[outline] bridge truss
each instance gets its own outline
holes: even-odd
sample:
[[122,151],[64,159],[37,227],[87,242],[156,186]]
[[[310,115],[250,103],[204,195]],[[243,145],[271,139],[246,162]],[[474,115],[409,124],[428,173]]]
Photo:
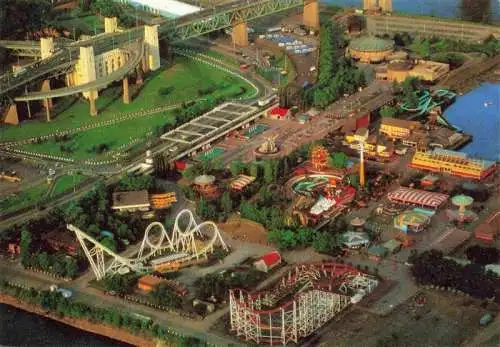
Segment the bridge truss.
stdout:
[[[97,279],[100,280],[106,276],[118,273],[122,274],[132,271],[143,273],[152,271],[153,267],[150,262],[153,257],[166,253],[174,255],[175,262],[182,262],[206,256],[214,251],[214,247],[218,244],[227,252],[228,249],[215,223],[208,221],[198,224],[190,210],[184,209],[176,216],[174,226],[171,234],[167,233],[165,227],[160,222],[153,222],[147,227],[136,258],[128,258],[119,255],[103,245],[93,237],[87,234],[74,225],[67,225],[68,230],[73,231],[81,245],[92,269]],[[150,233],[155,229],[159,229],[160,233],[154,242]],[[203,245],[196,241],[205,238]]]
[[160,36],[167,38],[171,42],[180,41],[206,34],[210,32],[226,28],[238,23],[245,22],[283,11],[301,6],[309,0],[240,0],[229,5],[216,7],[212,9],[205,10],[195,14],[190,15],[169,21],[161,25],[159,29]]
[[[372,292],[378,284],[378,280],[351,267],[342,264],[330,263],[299,264],[285,276],[281,278],[279,284],[270,290],[252,295],[240,289],[229,291],[230,301],[230,323],[231,329],[236,335],[254,343],[275,345],[279,344],[298,343],[300,339],[311,334],[325,324],[336,315],[350,305],[352,296],[362,293],[364,295]],[[284,301],[292,295],[292,299]]]

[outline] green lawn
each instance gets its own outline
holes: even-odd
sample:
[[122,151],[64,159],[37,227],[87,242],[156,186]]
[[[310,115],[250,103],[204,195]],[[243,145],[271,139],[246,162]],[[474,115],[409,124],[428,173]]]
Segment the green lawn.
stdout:
[[[40,144],[25,144],[21,148],[28,151],[34,151],[47,154],[69,156],[79,160],[93,158],[97,160],[101,160],[112,159],[107,153],[98,154],[91,150],[95,145],[106,144],[111,151],[122,145],[125,145],[133,139],[144,136],[156,126],[162,125],[173,120],[173,115],[170,111],[141,118],[130,120],[117,124],[99,128],[93,129],[73,135],[70,141],[62,142],[56,142],[53,140],[47,141]],[[60,147],[63,144],[71,148],[72,152],[71,154],[61,152]]]
[[44,183],[37,185],[31,187],[21,191],[17,195],[5,197],[0,200],[0,213],[7,213],[15,211],[19,209],[33,205],[37,203],[46,193],[48,188],[48,184],[44,182]]
[[85,180],[85,176],[84,176],[80,174],[76,174],[72,175],[66,175],[59,177],[56,181],[51,193],[51,196],[56,196],[68,190],[72,189],[73,185],[77,185],[80,183]]
[[[196,62],[188,58],[178,57],[173,65],[155,73],[146,80],[141,91],[130,104],[126,105],[122,103],[120,86],[111,87],[101,92],[96,102],[99,112],[99,116],[95,118],[89,116],[89,106],[87,102],[82,100],[77,100],[71,107],[56,115],[51,122],[42,122],[38,120],[30,121],[25,121],[18,126],[0,125],[0,137],[4,140],[19,140],[51,133],[57,130],[73,129],[102,120],[112,120],[120,113],[125,113],[167,105],[180,103],[185,101],[198,99],[198,89],[214,86],[220,87],[211,95],[215,96],[228,95],[243,86],[247,89],[246,95],[251,94],[252,90],[245,81],[213,68],[208,65]],[[127,121],[117,126],[122,130],[128,131],[131,126],[131,121]],[[151,129],[152,125],[150,123],[151,117],[146,117],[138,122],[149,124],[147,128]],[[171,90],[165,95],[160,95],[159,89]]]

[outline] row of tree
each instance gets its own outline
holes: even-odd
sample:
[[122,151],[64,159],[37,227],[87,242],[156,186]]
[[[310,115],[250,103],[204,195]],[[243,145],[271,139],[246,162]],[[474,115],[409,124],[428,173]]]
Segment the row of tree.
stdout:
[[33,240],[31,233],[25,228],[21,233],[20,245],[21,249],[20,257],[22,265],[27,268],[33,268],[42,270],[56,275],[62,277],[72,278],[76,276],[78,272],[78,261],[73,257],[65,255],[61,253],[50,254],[45,251],[41,252],[37,251],[34,247]]
[[93,306],[87,303],[79,302],[64,298],[61,294],[55,292],[45,291],[38,291],[33,288],[27,289],[12,285],[4,280],[0,280],[0,294],[7,295],[18,299],[24,302],[40,306],[61,318],[68,317],[76,319],[86,319],[95,323],[100,323],[119,328],[126,329],[135,334],[142,333],[155,338],[171,342],[177,345],[184,346],[206,346],[204,342],[194,338],[181,336],[176,332],[168,328],[162,326],[147,318],[139,318],[127,312],[118,311],[115,307],[111,309]]
[[214,297],[219,300],[227,300],[228,290],[236,288],[244,289],[248,289],[260,282],[265,278],[265,273],[264,273],[253,268],[237,271],[228,271],[209,274],[196,280],[195,285],[197,289],[197,297],[206,298]]
[[354,66],[351,60],[346,58],[344,54],[346,43],[343,36],[344,30],[343,26],[333,21],[329,21],[322,26],[320,33],[319,70],[318,79],[318,83],[314,88],[304,91],[303,97],[307,103],[312,104],[317,107],[323,108],[340,98],[345,94],[353,94],[358,88],[366,85],[366,79],[363,71]]
[[491,271],[485,272],[482,265],[473,263],[465,266],[459,264],[453,260],[444,257],[442,252],[431,250],[418,254],[414,254],[410,260],[413,265],[411,271],[418,284],[429,284],[447,287],[451,287],[469,294],[474,297],[483,299],[496,297],[498,300],[500,292],[500,279],[496,274]]

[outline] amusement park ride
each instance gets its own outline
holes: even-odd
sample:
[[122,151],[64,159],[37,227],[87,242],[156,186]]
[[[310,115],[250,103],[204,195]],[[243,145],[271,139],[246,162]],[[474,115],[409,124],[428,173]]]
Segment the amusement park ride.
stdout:
[[[165,270],[173,267],[177,269],[194,261],[198,261],[205,258],[214,251],[214,245],[219,244],[226,252],[228,248],[223,240],[215,223],[207,221],[197,224],[191,210],[184,209],[176,216],[173,229],[170,235],[162,224],[158,222],[153,222],[147,227],[139,250],[135,258],[125,258],[112,251],[98,241],[75,226],[70,224],[66,227],[75,233],[94,272],[97,279],[99,280],[110,274],[123,274],[133,271],[140,273]],[[150,232],[157,227],[160,231],[160,235],[153,241]],[[161,258],[154,258],[166,253],[168,254]]]
[[365,296],[371,293],[378,284],[378,280],[351,267],[343,264],[329,263],[314,263],[298,265],[280,280],[276,286],[266,291],[251,294],[239,289],[230,290],[230,322],[231,330],[244,339],[258,344],[283,345],[290,343],[298,343],[300,339],[311,334],[351,304],[357,303]]

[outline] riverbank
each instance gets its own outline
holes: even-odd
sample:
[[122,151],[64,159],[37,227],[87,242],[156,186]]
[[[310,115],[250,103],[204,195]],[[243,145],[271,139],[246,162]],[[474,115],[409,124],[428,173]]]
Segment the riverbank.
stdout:
[[144,347],[169,346],[168,342],[160,342],[152,337],[149,337],[139,333],[136,335],[124,329],[111,326],[101,323],[94,323],[86,319],[78,319],[67,317],[61,318],[54,314],[48,312],[48,311],[37,305],[26,303],[20,300],[10,296],[2,294],[0,297],[0,303],[8,305],[33,314],[48,318],[73,327],[84,331],[103,336],[132,345]]

